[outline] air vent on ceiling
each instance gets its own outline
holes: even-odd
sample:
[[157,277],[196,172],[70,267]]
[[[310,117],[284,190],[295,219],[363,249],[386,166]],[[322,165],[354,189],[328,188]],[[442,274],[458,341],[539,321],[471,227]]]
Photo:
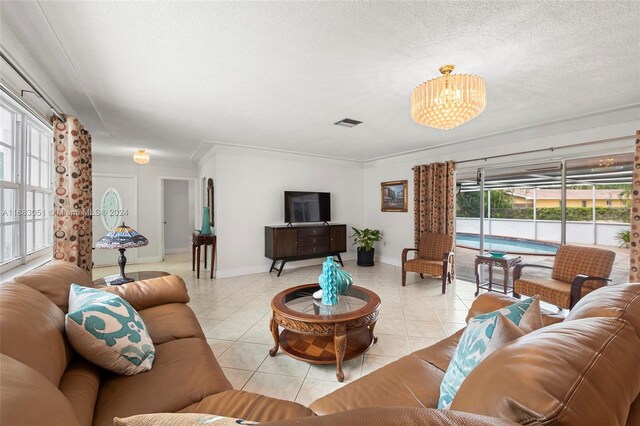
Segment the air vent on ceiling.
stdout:
[[360,121],[347,118],[346,118],[334,123],[336,125],[350,128],[360,124],[363,123]]

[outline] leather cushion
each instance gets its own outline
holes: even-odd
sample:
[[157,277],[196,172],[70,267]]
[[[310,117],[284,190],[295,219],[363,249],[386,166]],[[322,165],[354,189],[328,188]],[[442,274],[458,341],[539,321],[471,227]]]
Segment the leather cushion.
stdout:
[[92,425],[93,419],[94,407],[96,402],[100,383],[100,369],[79,356],[75,356],[71,361],[61,380],[59,388],[60,390],[70,403],[80,424],[88,426]]
[[517,424],[510,421],[448,410],[440,410],[424,408],[400,407],[384,407],[378,408],[358,409],[324,416],[310,417],[262,424],[285,426],[340,426],[363,425],[424,426],[512,426]]
[[9,282],[0,285],[0,352],[13,358],[25,364],[40,373],[56,387],[72,356],[72,352],[65,338],[64,323],[64,313],[50,300],[46,296],[34,289],[24,285]]
[[447,370],[448,366],[458,345],[460,338],[464,331],[462,328],[452,335],[428,347],[415,351],[412,355],[432,364],[443,372]]
[[68,426],[80,426],[70,403],[57,388],[51,382],[38,372],[24,364],[2,353],[0,357],[0,388],[2,396],[0,400],[0,425],[29,425]]
[[623,425],[626,421],[630,406],[640,391],[640,364],[637,357],[640,352],[640,342],[632,326],[627,321],[611,318],[587,318],[554,325],[536,331],[522,337],[495,352],[476,367],[463,383],[450,409],[503,418],[525,424],[578,425],[589,419],[589,424]]
[[192,310],[185,303],[171,303],[142,310],[138,312],[145,324],[148,332],[154,344],[158,345],[170,341],[178,339],[198,337],[205,340],[204,334],[196,317]]
[[439,387],[444,375],[443,371],[415,355],[408,355],[351,383],[350,383],[315,401],[309,406],[317,415],[324,415],[359,408],[390,406],[427,407],[432,408],[437,407],[440,392]]
[[14,279],[15,282],[32,288],[43,294],[61,309],[65,314],[67,311],[70,286],[73,283],[84,286],[91,286],[91,278],[83,269],[72,263],[65,261],[53,261]]
[[604,287],[590,293],[579,301],[570,312],[567,316],[566,321],[569,321],[582,318],[597,317],[608,317],[621,318],[630,322],[640,338],[640,283],[629,283]]
[[207,342],[199,338],[190,338],[171,341],[157,346],[154,364],[151,370],[132,376],[124,376],[108,373],[103,379],[95,409],[94,426],[112,426],[114,417],[126,417],[138,414],[166,412],[174,412],[197,402],[209,395],[215,394],[232,388],[217,362]]
[[102,290],[116,294],[125,300],[137,310],[141,310],[160,305],[171,303],[188,303],[190,300],[184,281],[180,277],[173,275],[169,275],[151,279],[132,282],[117,286],[111,286],[101,287]]
[[236,390],[229,390],[208,397],[179,411],[183,413],[206,413],[219,415],[229,417],[241,418],[247,420],[260,422],[284,420],[289,419],[316,415],[308,408],[295,402],[271,398],[261,395],[244,391]]

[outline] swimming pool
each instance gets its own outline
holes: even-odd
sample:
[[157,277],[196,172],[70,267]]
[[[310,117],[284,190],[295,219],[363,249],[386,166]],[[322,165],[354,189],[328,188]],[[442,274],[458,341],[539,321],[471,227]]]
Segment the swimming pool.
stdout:
[[[488,250],[503,251],[508,253],[521,254],[554,255],[559,247],[559,244],[536,241],[534,240],[495,236],[485,236],[484,250]],[[456,245],[463,247],[475,249],[479,249],[479,235],[475,234],[461,233],[456,233]]]

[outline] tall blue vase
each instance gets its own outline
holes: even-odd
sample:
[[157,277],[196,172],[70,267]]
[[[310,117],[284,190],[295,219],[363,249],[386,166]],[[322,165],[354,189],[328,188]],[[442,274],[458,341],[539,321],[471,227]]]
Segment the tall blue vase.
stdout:
[[200,234],[205,235],[211,235],[212,233],[211,227],[210,224],[210,208],[208,207],[204,207],[203,210],[203,214],[202,223],[200,231]]
[[319,284],[322,289],[322,303],[325,305],[336,305],[339,301],[339,295],[344,293],[352,286],[352,277],[346,272],[341,270],[339,266],[330,255],[323,264],[323,271],[319,278]]

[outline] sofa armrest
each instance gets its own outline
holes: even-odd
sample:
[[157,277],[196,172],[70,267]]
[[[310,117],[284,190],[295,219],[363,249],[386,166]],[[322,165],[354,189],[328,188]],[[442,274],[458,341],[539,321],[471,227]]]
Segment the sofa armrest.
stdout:
[[[519,299],[496,292],[487,292],[479,295],[474,301],[465,320],[467,322],[474,316],[491,312],[521,301]],[[560,314],[541,309],[543,325],[546,326],[564,321],[564,316]]]
[[465,320],[467,322],[473,317],[477,315],[489,313],[518,302],[519,300],[513,297],[505,295],[501,293],[493,292],[487,292],[479,295],[473,302],[469,310],[469,312]]
[[102,287],[101,289],[118,295],[131,304],[134,309],[141,310],[164,304],[173,303],[188,303],[190,300],[185,283],[180,277],[173,275],[160,277],[146,280],[136,281],[116,286],[110,286]]
[[258,394],[250,392],[238,390],[229,390],[217,394],[208,396],[200,401],[185,408],[179,411],[181,413],[199,413],[214,414],[229,417],[241,418],[245,420],[260,422],[278,422],[290,419],[294,419],[316,415],[310,409],[296,402],[268,397]]

